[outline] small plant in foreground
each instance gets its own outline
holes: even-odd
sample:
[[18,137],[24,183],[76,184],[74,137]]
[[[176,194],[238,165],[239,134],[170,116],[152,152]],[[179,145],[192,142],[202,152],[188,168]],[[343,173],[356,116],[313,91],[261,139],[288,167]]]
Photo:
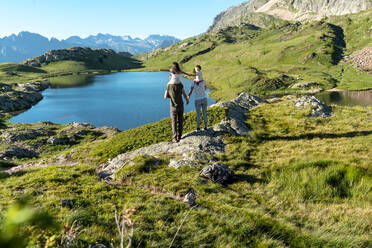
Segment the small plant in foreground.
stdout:
[[[118,213],[116,209],[115,212],[115,220],[117,227],[121,240],[120,244],[120,248],[124,248],[124,241],[126,237],[128,240],[126,247],[127,248],[131,247],[134,230],[134,223],[131,219],[132,215],[134,214],[136,210],[135,208],[131,208],[119,214]],[[113,247],[114,247],[112,243],[111,245]]]

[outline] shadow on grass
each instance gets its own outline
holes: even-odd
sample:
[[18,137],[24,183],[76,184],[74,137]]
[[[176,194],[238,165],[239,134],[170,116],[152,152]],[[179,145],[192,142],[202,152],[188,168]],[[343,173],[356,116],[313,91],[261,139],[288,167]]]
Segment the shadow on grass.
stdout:
[[337,138],[349,138],[363,136],[367,136],[372,134],[372,130],[367,130],[369,131],[356,131],[344,133],[337,134],[329,133],[319,133],[311,134],[313,133],[304,134],[297,136],[277,136],[265,137],[261,137],[260,136],[261,140],[268,141],[281,140],[292,141],[305,139],[309,140],[318,138],[322,139]]
[[252,184],[257,183],[261,183],[265,182],[265,180],[258,178],[252,175],[242,174],[235,174],[235,175],[231,183],[228,184],[232,184],[242,182],[246,182]]

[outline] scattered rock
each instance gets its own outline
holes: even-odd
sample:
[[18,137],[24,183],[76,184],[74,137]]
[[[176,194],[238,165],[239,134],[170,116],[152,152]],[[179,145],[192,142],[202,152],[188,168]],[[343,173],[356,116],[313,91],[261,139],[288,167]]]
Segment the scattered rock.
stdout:
[[59,137],[54,136],[50,137],[47,141],[47,143],[48,143],[52,145],[70,145],[72,143],[70,139],[68,138],[70,137]]
[[94,129],[99,133],[99,134],[105,138],[107,137],[111,137],[116,135],[121,132],[120,131],[118,128],[114,127],[109,127],[105,126],[103,127]]
[[189,204],[190,207],[192,207],[196,206],[197,193],[196,192],[194,189],[190,188],[186,195],[185,196],[183,201]]
[[0,135],[0,139],[2,142],[13,143],[28,140],[35,139],[41,136],[49,136],[54,134],[54,132],[43,129],[19,129],[13,128],[4,132]]
[[62,207],[66,207],[70,209],[72,209],[76,203],[76,200],[72,199],[64,199],[61,201]]
[[17,74],[13,72],[9,71],[6,71],[5,74],[12,76],[16,76]]
[[184,42],[186,43],[183,43],[177,47],[180,49],[182,49],[187,47],[193,44],[192,42]]
[[49,83],[45,82],[35,81],[37,82],[31,82],[23,84],[18,84],[19,91],[28,92],[38,92],[42,91],[46,89],[50,86]]
[[282,99],[280,98],[275,97],[275,98],[266,99],[267,102],[270,103],[276,103],[282,101]]
[[18,84],[17,90],[13,90],[11,86],[2,84],[1,87],[6,94],[0,95],[0,110],[3,110],[4,112],[8,112],[24,110],[29,108],[35,104],[43,98],[40,92],[50,86],[45,82],[31,82],[24,84]]
[[293,95],[288,95],[284,96],[284,99],[289,100],[291,100],[295,98],[295,96]]
[[226,184],[230,182],[234,176],[234,172],[228,168],[228,166],[224,164],[217,163],[213,163],[203,168],[200,172],[200,176],[208,179],[215,183]]
[[312,60],[317,57],[317,54],[314,52],[310,54],[303,59],[303,63],[306,63]]
[[299,82],[301,83],[297,83],[292,86],[291,87],[291,88],[296,89],[302,88],[306,88],[314,86],[319,86],[319,84],[315,82]]
[[33,158],[38,156],[38,155],[35,151],[19,147],[12,147],[4,151],[0,151],[0,159],[5,160],[7,160],[15,158]]
[[183,158],[185,159],[175,160],[176,159],[171,159],[168,165],[168,166],[176,169],[180,169],[179,168],[187,166],[194,167],[198,166],[199,165],[195,162],[191,160],[187,159]]
[[332,116],[333,114],[331,107],[330,107],[316,98],[315,96],[303,96],[295,100],[295,106],[298,108],[302,108],[308,105],[311,105],[312,107],[312,111],[310,115],[312,117],[322,117],[324,118]]
[[356,67],[362,70],[367,71],[372,71],[372,47],[367,47],[363,49],[355,52],[346,58],[346,62],[347,61],[352,64]]
[[0,83],[0,91],[3,92],[7,92],[12,91],[12,89],[11,85],[5,84]]
[[234,135],[239,135],[246,136],[249,130],[245,123],[245,114],[248,113],[249,109],[253,107],[257,106],[265,101],[255,96],[250,95],[246,93],[241,93],[238,97],[231,101],[226,102],[218,103],[212,106],[217,106],[222,107],[227,109],[228,118],[224,120],[218,125],[213,130],[218,131],[227,132]]
[[94,128],[94,126],[88,123],[73,122],[69,124],[74,128]]

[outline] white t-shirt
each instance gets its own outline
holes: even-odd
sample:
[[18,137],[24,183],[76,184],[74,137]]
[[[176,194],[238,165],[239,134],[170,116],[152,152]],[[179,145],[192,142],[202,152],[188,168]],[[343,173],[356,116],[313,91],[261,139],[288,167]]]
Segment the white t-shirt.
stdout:
[[170,69],[170,83],[175,83],[173,84],[181,83],[181,79],[180,81],[181,74],[174,74]]
[[203,81],[202,71],[201,73],[201,71],[197,71],[195,74],[196,76],[196,80],[199,81]]
[[195,95],[194,99],[196,100],[200,100],[205,98],[207,97],[206,94],[205,86],[205,82],[203,81],[198,84],[194,82],[192,86],[194,88],[193,92],[194,90]]

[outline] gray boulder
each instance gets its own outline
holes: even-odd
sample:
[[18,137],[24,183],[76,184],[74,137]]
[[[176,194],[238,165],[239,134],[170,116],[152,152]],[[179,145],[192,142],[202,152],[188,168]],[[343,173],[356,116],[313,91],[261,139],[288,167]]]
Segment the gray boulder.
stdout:
[[5,84],[0,83],[0,92],[8,92],[12,90],[12,89],[11,85]]
[[50,137],[47,141],[47,143],[51,144],[52,145],[70,145],[71,143],[70,139],[66,136],[67,137],[60,137],[52,136],[54,137]]
[[194,189],[190,188],[186,195],[185,196],[183,200],[184,202],[188,203],[189,206],[192,207],[196,206],[197,193],[196,192]]
[[245,123],[245,114],[247,114],[251,108],[259,105],[265,101],[255,96],[245,93],[241,93],[238,97],[230,101],[218,103],[212,106],[217,106],[222,107],[227,109],[228,118],[224,120],[214,128],[214,131],[226,132],[235,135],[240,135],[244,136],[248,134],[249,129]]
[[12,147],[4,151],[0,151],[0,159],[5,160],[7,160],[15,158],[33,158],[38,156],[38,155],[35,151],[19,147]]
[[0,135],[0,139],[2,142],[13,143],[21,141],[30,140],[35,139],[41,136],[49,136],[54,134],[54,132],[43,129],[35,129],[37,130],[31,129],[22,129],[18,130],[14,128],[7,131],[6,131]]
[[180,169],[179,168],[187,166],[194,167],[198,166],[199,165],[195,162],[186,158],[184,158],[179,160],[171,159],[168,165],[168,166],[176,169]]
[[234,176],[234,172],[228,168],[228,166],[224,164],[217,163],[213,163],[213,164],[208,165],[201,170],[200,172],[200,176],[207,179],[211,180],[213,182],[222,184],[226,184],[232,181],[232,180]]
[[88,123],[73,122],[69,124],[74,128],[94,128],[94,126]]
[[315,82],[299,82],[301,83],[297,83],[290,87],[294,89],[304,88],[316,86],[319,86],[319,84]]
[[311,105],[312,109],[312,113],[311,111],[310,117],[321,117],[325,118],[329,117],[333,115],[332,108],[322,102],[314,96],[302,96],[294,101],[297,108],[303,108],[307,106]]

